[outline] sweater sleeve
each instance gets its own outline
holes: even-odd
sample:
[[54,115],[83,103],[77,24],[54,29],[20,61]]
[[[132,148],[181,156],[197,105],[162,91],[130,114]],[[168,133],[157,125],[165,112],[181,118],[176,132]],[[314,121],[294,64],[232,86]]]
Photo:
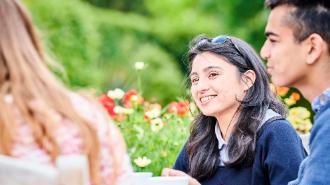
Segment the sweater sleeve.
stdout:
[[188,173],[188,163],[189,159],[187,154],[186,152],[186,148],[187,142],[181,150],[179,154],[173,167],[173,169],[179,170],[184,172],[187,173]]
[[288,121],[284,120],[276,120],[267,124],[266,128],[263,131],[258,141],[259,143],[261,140],[262,150],[262,164],[264,169],[268,173],[269,184],[274,185],[283,185],[296,178],[298,173],[300,163],[306,157],[306,153],[304,149],[300,138]]

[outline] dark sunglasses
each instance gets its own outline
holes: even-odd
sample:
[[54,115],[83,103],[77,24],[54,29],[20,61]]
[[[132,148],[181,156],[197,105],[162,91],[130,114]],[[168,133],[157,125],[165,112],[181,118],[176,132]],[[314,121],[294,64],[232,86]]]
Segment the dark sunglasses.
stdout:
[[235,48],[239,54],[243,57],[245,61],[248,61],[248,59],[243,51],[241,51],[239,47],[233,42],[230,36],[225,35],[221,35],[219,36],[218,36],[212,39],[211,42],[211,43],[218,44],[224,44],[226,42],[230,42]]

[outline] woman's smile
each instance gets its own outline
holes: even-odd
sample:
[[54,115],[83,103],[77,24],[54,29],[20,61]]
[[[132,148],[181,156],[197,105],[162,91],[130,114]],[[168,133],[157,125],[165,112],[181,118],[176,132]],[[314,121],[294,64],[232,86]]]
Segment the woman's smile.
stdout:
[[218,95],[206,95],[208,96],[201,97],[200,100],[201,104],[206,104],[207,103],[216,97]]

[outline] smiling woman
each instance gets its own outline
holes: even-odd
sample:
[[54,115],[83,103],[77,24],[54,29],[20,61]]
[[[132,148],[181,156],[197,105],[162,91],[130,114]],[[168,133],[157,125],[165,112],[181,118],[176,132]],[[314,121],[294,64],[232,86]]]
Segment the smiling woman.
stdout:
[[[242,100],[246,91],[252,83],[252,81],[248,84],[240,82],[239,73],[235,66],[229,63],[223,58],[216,55],[210,52],[205,52],[196,56],[192,65],[191,78],[191,92],[194,100],[204,115],[216,117],[220,123],[226,123],[226,125],[220,128],[225,140],[227,140],[228,130],[232,130],[232,122],[235,114],[240,104],[236,99]],[[250,79],[254,81],[255,77],[255,73],[251,72],[246,73],[250,75]],[[223,84],[220,87],[219,84]]]
[[[196,56],[192,65],[191,78],[191,91],[193,98],[200,109],[206,116],[211,116],[218,117],[217,119],[222,120],[219,122],[225,123],[229,123],[228,120],[231,120],[232,116],[236,111],[241,103],[235,99],[237,98],[241,99],[246,91],[253,82],[252,81],[248,84],[242,83],[239,77],[239,73],[235,66],[229,63],[224,59],[210,52],[205,52]],[[254,80],[255,76],[255,73],[249,72],[251,80],[255,81]],[[223,84],[220,87],[219,84]]]
[[256,52],[245,42],[237,38],[226,36],[219,36],[212,39],[202,36],[197,36],[192,43],[187,57],[190,63],[190,70],[191,92],[193,99],[201,112],[195,119],[192,126],[190,137],[178,157],[173,169],[167,169],[163,171],[163,175],[171,176],[190,175],[190,185],[202,183],[204,185],[226,184],[245,185],[249,184],[253,185],[286,184],[296,177],[300,163],[306,155],[299,137],[293,128],[284,118],[286,114],[285,108],[270,90],[266,70]]

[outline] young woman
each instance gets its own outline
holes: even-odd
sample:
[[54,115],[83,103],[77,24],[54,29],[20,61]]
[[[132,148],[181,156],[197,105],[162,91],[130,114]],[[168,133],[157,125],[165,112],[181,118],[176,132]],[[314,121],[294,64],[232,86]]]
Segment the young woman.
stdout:
[[190,63],[190,70],[191,92],[193,99],[201,112],[196,118],[193,123],[190,137],[178,157],[173,169],[163,169],[163,176],[191,175],[190,185],[196,184],[211,185],[283,185],[296,178],[298,171],[299,165],[306,155],[299,137],[288,121],[284,119],[286,112],[285,108],[275,97],[269,87],[268,77],[264,66],[255,51],[246,43],[239,39],[227,36],[219,36],[213,39],[198,35],[193,41],[188,54],[188,59]]
[[0,7],[0,122],[0,154],[31,161],[53,165],[58,155],[68,155],[79,154],[88,156],[91,181],[92,185],[125,184],[130,184],[130,175],[132,170],[126,153],[123,139],[117,128],[113,125],[103,112],[100,106],[93,101],[77,95],[64,87],[47,68],[46,57],[41,46],[40,41],[35,32],[33,24],[25,8],[21,5],[19,0],[0,0]]

